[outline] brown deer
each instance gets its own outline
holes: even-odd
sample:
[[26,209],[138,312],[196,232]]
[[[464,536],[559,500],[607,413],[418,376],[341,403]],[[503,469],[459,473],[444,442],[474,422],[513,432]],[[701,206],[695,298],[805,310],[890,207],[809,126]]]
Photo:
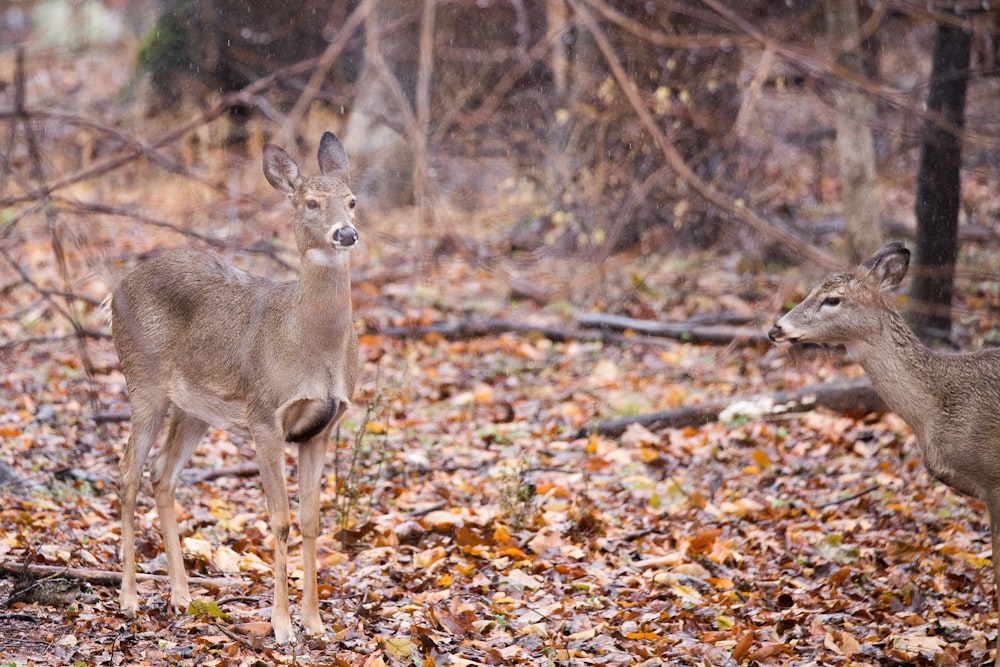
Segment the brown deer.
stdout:
[[304,179],[292,158],[283,149],[267,144],[263,151],[264,174],[271,185],[288,196],[294,210],[292,226],[300,255],[300,280],[280,284],[241,270],[212,253],[197,251],[167,252],[139,266],[122,280],[111,301],[113,338],[130,395],[132,429],[119,465],[123,547],[120,607],[127,616],[134,616],[138,607],[135,568],[134,509],[144,463],[165,420],[168,424],[167,438],[152,460],[150,475],[167,558],[172,608],[186,610],[191,600],[180,546],[174,504],[179,475],[210,425],[253,439],[274,540],[274,598],[271,623],[276,640],[283,644],[296,641],[289,610],[286,564],[290,517],[285,470],[285,442],[299,445],[299,493],[304,575],[302,625],[308,634],[324,633],[317,597],[316,544],[319,527],[319,491],[329,434],[351,402],[360,364],[350,296],[349,251],[359,240],[355,226],[356,199],[348,184],[348,159],[341,141],[330,132],[323,134],[318,153],[321,175]]
[[[989,510],[995,579],[1000,597],[1000,349],[953,354],[925,348],[895,308],[891,293],[900,283],[908,269],[909,251],[898,241],[884,246],[852,272],[831,275],[773,326],[768,334],[773,341],[797,344],[843,344],[864,369],[887,406],[905,420],[914,432],[926,468],[936,478],[959,491],[985,501]],[[1000,655],[1000,638],[998,634],[998,659]]]

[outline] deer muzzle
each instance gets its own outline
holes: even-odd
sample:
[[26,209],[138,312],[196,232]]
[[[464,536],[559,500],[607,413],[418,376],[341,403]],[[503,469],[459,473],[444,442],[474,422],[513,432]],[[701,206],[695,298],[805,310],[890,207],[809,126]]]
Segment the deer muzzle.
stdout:
[[780,324],[776,324],[772,326],[768,332],[768,336],[772,342],[781,342],[786,340],[786,334]]
[[333,241],[335,245],[345,247],[350,247],[356,244],[358,240],[358,236],[356,230],[350,227],[341,227],[334,232],[333,237]]

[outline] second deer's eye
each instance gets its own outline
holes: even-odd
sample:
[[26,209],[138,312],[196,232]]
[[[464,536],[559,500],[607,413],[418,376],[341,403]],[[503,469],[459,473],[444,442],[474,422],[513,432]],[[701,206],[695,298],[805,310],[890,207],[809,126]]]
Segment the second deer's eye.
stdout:
[[317,209],[319,205],[317,201],[313,199],[307,199],[306,201],[306,205],[308,209],[313,210]]
[[347,204],[349,209],[355,209],[357,204],[357,200],[356,199],[352,197],[353,198],[349,199]]
[[841,298],[838,296],[827,296],[823,301],[822,306],[829,306],[834,307],[839,306],[841,302]]

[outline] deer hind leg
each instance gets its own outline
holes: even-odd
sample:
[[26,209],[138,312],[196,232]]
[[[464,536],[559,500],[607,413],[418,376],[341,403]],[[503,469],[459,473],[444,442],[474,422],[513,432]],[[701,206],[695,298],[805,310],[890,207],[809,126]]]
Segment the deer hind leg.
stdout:
[[303,541],[303,583],[302,624],[306,633],[312,635],[320,635],[326,632],[320,616],[318,602],[316,562],[316,544],[319,531],[319,520],[320,488],[330,430],[329,425],[320,432],[299,447],[299,469],[298,473],[299,493],[299,523]]
[[170,419],[168,433],[165,444],[157,454],[152,466],[151,477],[167,562],[171,596],[170,601],[171,607],[178,611],[186,611],[191,600],[180,544],[175,506],[175,494],[180,475],[208,428],[205,422],[181,410],[175,406]]
[[[1000,602],[1000,490],[989,494],[986,500],[989,514],[992,549],[991,559],[993,564],[996,592],[995,590],[994,600]],[[994,658],[1000,664],[1000,628],[998,628],[996,651]]]
[[290,513],[285,474],[284,439],[276,427],[259,425],[251,428],[260,472],[261,483],[264,491],[274,542],[274,590],[271,623],[276,641],[281,644],[295,643],[295,635],[290,618],[288,594],[287,565],[287,543],[290,526]]
[[169,408],[169,403],[165,396],[147,396],[134,391],[130,396],[131,412],[131,431],[118,466],[119,472],[119,499],[121,511],[122,567],[122,582],[119,600],[120,609],[127,617],[134,617],[138,609],[135,558],[135,524],[134,520],[136,500],[146,459],[155,441]]

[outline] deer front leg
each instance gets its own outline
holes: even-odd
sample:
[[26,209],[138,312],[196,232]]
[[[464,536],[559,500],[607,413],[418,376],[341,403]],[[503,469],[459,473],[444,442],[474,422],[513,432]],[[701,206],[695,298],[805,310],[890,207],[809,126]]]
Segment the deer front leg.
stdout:
[[322,635],[325,630],[319,611],[317,587],[316,552],[316,543],[319,531],[319,517],[320,489],[330,428],[328,426],[307,442],[301,444],[299,451],[299,522],[303,540],[303,583],[302,624],[306,633],[310,635]]
[[191,599],[180,545],[175,507],[176,486],[183,470],[207,429],[208,424],[176,408],[170,420],[166,442],[156,456],[152,466],[151,477],[167,562],[170,585],[170,605],[175,611],[183,613],[188,609]]
[[290,618],[287,573],[287,543],[290,525],[290,512],[285,477],[284,442],[279,430],[269,427],[254,429],[252,434],[255,442],[258,464],[274,541],[274,590],[271,623],[276,641],[281,644],[295,643],[295,635]]

